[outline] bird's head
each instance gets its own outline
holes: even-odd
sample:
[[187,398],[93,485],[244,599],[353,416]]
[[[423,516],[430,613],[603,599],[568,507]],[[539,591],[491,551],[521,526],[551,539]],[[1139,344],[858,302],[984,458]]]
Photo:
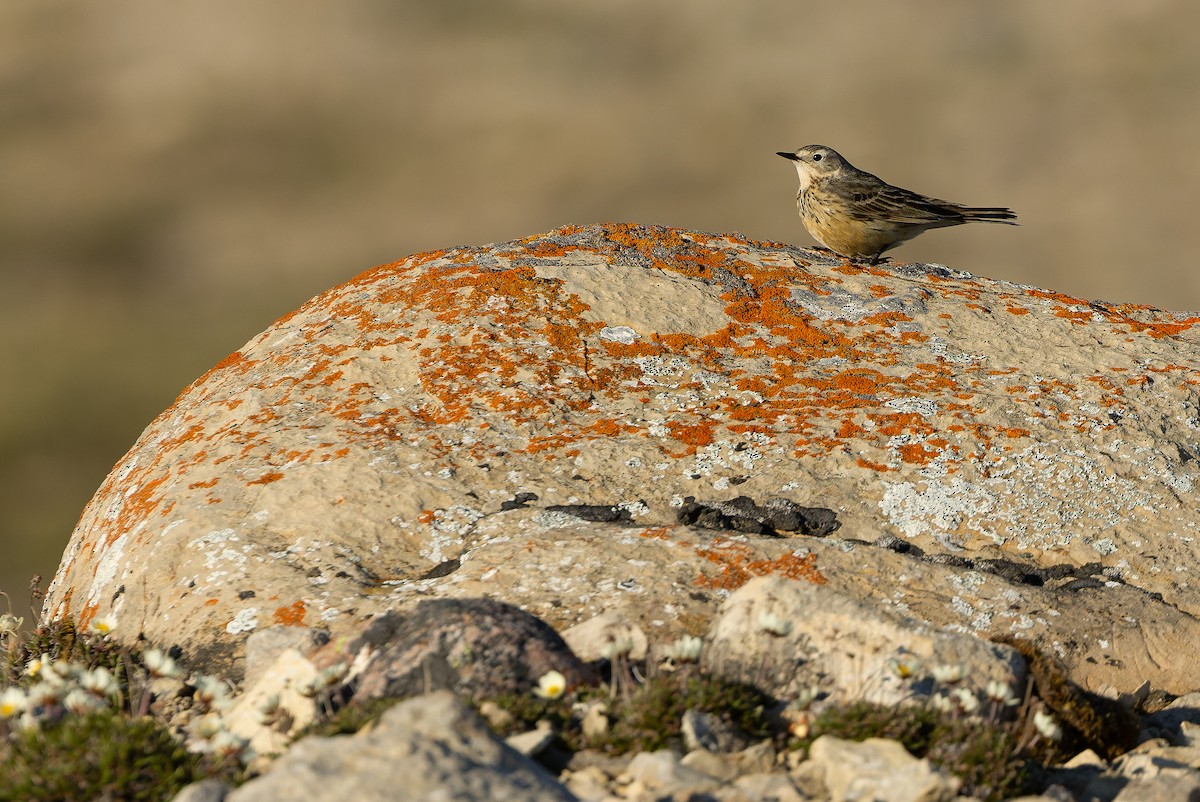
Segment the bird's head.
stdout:
[[793,162],[799,177],[801,190],[805,189],[813,182],[835,174],[850,166],[837,151],[822,145],[806,145],[793,152],[777,152],[778,155]]

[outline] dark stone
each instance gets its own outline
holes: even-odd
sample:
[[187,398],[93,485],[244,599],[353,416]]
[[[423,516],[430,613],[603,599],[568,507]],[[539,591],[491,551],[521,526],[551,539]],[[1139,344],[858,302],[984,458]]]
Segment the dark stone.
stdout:
[[432,568],[423,575],[420,579],[429,579],[443,577],[455,572],[461,565],[459,558],[453,558],[442,562]]
[[614,505],[553,505],[546,508],[548,511],[564,513],[586,521],[602,523],[632,523],[632,516],[628,510]]
[[354,700],[359,703],[381,697],[405,697],[437,689],[450,689],[477,702],[503,694],[527,694],[537,686],[538,679],[548,671],[557,670],[573,685],[590,679],[589,667],[577,658],[564,641],[548,624],[515,606],[488,599],[438,599],[423,601],[407,612],[389,612],[372,620],[343,650],[344,659],[352,659],[363,646],[371,646],[375,652],[355,683]]
[[805,507],[783,498],[772,498],[761,506],[745,495],[725,501],[715,502],[698,502],[689,496],[677,513],[676,519],[679,523],[700,528],[766,535],[778,535],[782,532],[821,537],[827,535],[841,527],[835,512],[826,508]]
[[974,560],[957,555],[947,554],[942,553],[938,554],[929,555],[925,558],[932,563],[946,565],[952,567],[964,568],[970,570],[974,570]]
[[1009,560],[1001,559],[981,559],[975,561],[975,569],[999,576],[1014,584],[1025,584],[1033,586],[1041,586],[1045,583],[1039,571]]
[[536,494],[528,492],[522,492],[515,495],[513,499],[503,502],[500,507],[500,511],[505,511],[523,508],[527,506],[530,502],[535,501],[539,498]]
[[873,544],[878,547],[890,550],[897,553],[910,555],[918,558],[924,556],[924,551],[914,544],[904,539],[892,534],[885,534],[876,539]]
[[778,531],[795,532],[806,536],[821,537],[827,536],[840,528],[841,524],[837,519],[836,512],[826,508],[802,506],[784,498],[772,498],[767,501],[765,506],[768,512],[766,522]]
[[1064,591],[1073,592],[1081,590],[1102,588],[1106,585],[1103,581],[1088,577],[1070,580],[1056,589]]

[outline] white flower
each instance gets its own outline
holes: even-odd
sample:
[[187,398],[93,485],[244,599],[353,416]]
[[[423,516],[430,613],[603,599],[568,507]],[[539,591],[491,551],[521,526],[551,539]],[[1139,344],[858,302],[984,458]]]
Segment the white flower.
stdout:
[[0,635],[17,634],[24,623],[24,618],[15,616],[11,614],[0,615]]
[[794,626],[794,622],[788,619],[784,619],[773,613],[765,611],[759,614],[757,621],[758,628],[773,636],[786,636],[791,632]]
[[681,663],[697,662],[702,651],[704,641],[699,637],[684,635],[676,640],[667,650],[667,656],[674,661]]
[[625,656],[631,653],[634,647],[634,641],[631,635],[624,635],[613,638],[604,648],[601,653],[604,658],[612,660]]
[[5,689],[0,696],[0,719],[8,719],[25,711],[28,704],[28,699],[23,690],[16,686],[12,686]]
[[79,679],[80,687],[94,696],[100,698],[119,695],[120,689],[118,682],[111,672],[104,665],[88,671],[84,672]]
[[980,707],[980,703],[975,693],[966,688],[958,688],[953,691],[951,695],[958,708],[965,714],[970,715],[978,711]]
[[992,680],[987,684],[985,692],[989,700],[997,704],[1010,707],[1020,704],[1020,699],[1015,697],[1010,694],[1010,688],[1007,683],[997,680]]
[[348,674],[349,668],[345,662],[340,662],[320,671],[309,680],[298,686],[297,690],[302,696],[313,697],[340,682]]
[[112,615],[94,618],[90,623],[88,629],[90,633],[106,637],[116,629],[117,625],[117,621],[116,617]]
[[967,668],[962,664],[941,664],[934,667],[931,671],[933,678],[939,683],[947,685],[951,685],[960,681],[967,675]]
[[52,661],[49,653],[44,652],[38,657],[32,658],[26,665],[24,673],[28,676],[36,679],[39,675]]
[[1055,718],[1051,715],[1040,710],[1034,713],[1033,719],[1035,727],[1042,736],[1048,740],[1053,741],[1057,741],[1061,739],[1063,734],[1063,730]]
[[223,681],[213,676],[201,675],[196,680],[194,684],[195,690],[194,699],[206,707],[217,709],[221,709],[228,706],[231,702],[228,687]]
[[250,748],[248,739],[239,736],[227,730],[221,730],[214,735],[211,740],[211,748],[213,752],[224,757],[234,757],[243,762],[249,762],[253,757],[253,752]]
[[930,698],[930,706],[936,710],[943,713],[949,713],[953,710],[955,705],[949,697],[943,693],[940,693]]
[[157,678],[165,678],[180,679],[184,673],[173,658],[161,650],[154,648],[144,652],[142,656],[143,661],[151,676]]
[[890,659],[888,662],[889,667],[900,679],[908,679],[914,676],[920,668],[920,661],[915,655],[909,654],[901,654],[903,655]]
[[325,687],[331,687],[338,684],[347,674],[349,669],[348,665],[344,662],[339,662],[324,669],[318,674],[318,678]]
[[220,716],[214,713],[208,713],[193,719],[188,726],[189,732],[195,737],[205,741],[209,741],[226,728]]
[[71,690],[62,701],[63,707],[72,712],[77,714],[82,715],[99,708],[101,704],[100,700],[95,696],[82,688],[77,687]]
[[42,707],[50,707],[58,704],[67,691],[65,683],[60,682],[50,682],[43,680],[30,687],[28,693],[28,698],[31,704]]
[[281,698],[279,694],[271,694],[264,699],[257,709],[258,717],[259,721],[262,725],[270,727],[282,721],[288,712],[281,706]]
[[44,679],[48,681],[65,681],[80,676],[82,672],[82,667],[62,659],[58,659],[49,665]]
[[535,694],[542,698],[551,700],[560,698],[566,690],[566,679],[562,673],[552,670],[539,677],[538,686],[534,691]]

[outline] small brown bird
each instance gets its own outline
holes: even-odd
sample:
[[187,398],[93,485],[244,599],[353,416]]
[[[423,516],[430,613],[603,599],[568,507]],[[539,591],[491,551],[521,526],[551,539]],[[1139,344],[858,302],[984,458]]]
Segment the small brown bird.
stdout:
[[776,154],[793,162],[800,180],[797,202],[800,217],[807,231],[824,246],[853,260],[865,259],[874,265],[882,253],[930,229],[979,221],[1015,225],[1016,214],[1006,207],[972,207],[933,198],[891,185],[872,174],[854,167],[833,149],[820,145],[807,145],[793,152],[780,152]]

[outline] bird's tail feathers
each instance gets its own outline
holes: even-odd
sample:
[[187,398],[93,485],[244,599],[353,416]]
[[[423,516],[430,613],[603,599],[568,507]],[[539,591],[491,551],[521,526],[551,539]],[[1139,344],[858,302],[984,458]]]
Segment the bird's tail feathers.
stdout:
[[968,221],[990,222],[1011,225],[1018,225],[1015,221],[1018,217],[1011,209],[1000,207],[967,207],[962,210],[963,216]]

